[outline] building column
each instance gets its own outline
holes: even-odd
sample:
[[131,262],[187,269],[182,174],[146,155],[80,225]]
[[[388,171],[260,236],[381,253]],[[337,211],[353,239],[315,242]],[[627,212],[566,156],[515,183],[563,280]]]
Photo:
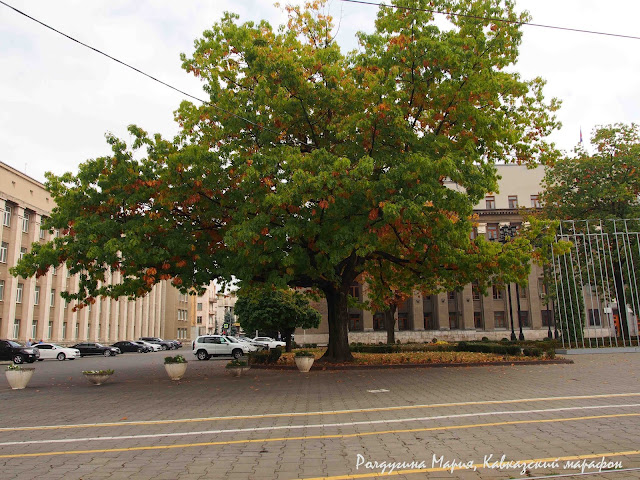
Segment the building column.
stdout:
[[475,330],[474,319],[474,308],[473,301],[472,284],[468,284],[464,286],[464,290],[460,293],[462,306],[461,311],[462,314],[460,319],[461,321],[459,326],[461,330]]
[[436,309],[438,325],[440,330],[449,330],[449,312],[448,297],[446,292],[435,295],[436,299]]
[[[19,219],[23,217],[17,212],[24,212],[24,208],[16,206],[15,221],[12,217],[12,228],[7,229],[10,233],[10,237],[8,242],[7,259],[7,266],[11,266],[15,265],[18,258],[21,246],[21,227]],[[13,333],[13,326],[15,322],[16,316],[17,285],[21,282],[20,277],[15,277],[8,274],[4,291],[9,294],[7,298],[9,303],[6,328],[6,338],[14,338]],[[21,321],[19,336],[25,327],[25,323],[23,319],[18,319]]]
[[420,292],[414,292],[411,300],[412,302],[411,315],[412,313],[412,327],[414,331],[424,331],[424,314],[422,302],[424,300]]

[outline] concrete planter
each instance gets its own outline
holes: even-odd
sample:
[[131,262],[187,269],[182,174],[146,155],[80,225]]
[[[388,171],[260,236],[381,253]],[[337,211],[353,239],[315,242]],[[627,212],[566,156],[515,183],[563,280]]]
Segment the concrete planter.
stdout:
[[296,365],[299,371],[304,373],[309,372],[314,362],[315,357],[311,356],[298,356],[294,357]]
[[171,380],[177,381],[181,379],[185,373],[187,368],[187,363],[185,362],[183,363],[165,363],[164,366]]
[[103,384],[107,382],[111,376],[113,374],[103,373],[83,373],[83,374],[88,381],[92,384],[98,386]]
[[29,382],[34,372],[35,368],[22,368],[18,370],[8,370],[5,372],[8,381],[12,389],[24,389]]
[[235,367],[226,367],[226,369],[230,375],[234,376],[235,377],[239,377],[245,374],[251,368],[248,366],[239,366]]

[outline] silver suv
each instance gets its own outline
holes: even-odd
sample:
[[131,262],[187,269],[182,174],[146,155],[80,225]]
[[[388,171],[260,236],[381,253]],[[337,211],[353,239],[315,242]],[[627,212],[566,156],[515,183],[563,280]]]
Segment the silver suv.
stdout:
[[212,356],[231,356],[236,359],[238,359],[249,351],[248,346],[244,344],[231,342],[228,338],[220,335],[204,335],[196,338],[192,345],[193,354],[200,360],[207,360]]

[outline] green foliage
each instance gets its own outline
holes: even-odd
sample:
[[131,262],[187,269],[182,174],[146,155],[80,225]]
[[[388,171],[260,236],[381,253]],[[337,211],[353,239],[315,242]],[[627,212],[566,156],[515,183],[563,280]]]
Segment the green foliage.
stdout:
[[110,375],[114,374],[115,371],[112,369],[105,369],[103,370],[92,370],[82,371],[83,374],[88,375]]
[[247,367],[249,363],[245,360],[241,360],[235,359],[230,361],[226,364],[225,368],[230,368]]
[[270,288],[245,288],[239,291],[235,307],[235,313],[243,330],[249,332],[253,332],[257,330],[286,332],[298,328],[308,329],[317,327],[321,319],[320,313],[309,305],[307,298],[301,293],[296,291]]
[[[427,11],[380,7],[374,31],[357,35],[361,48],[346,54],[341,52],[323,2],[309,2],[308,7],[286,7],[289,23],[279,30],[266,22],[241,24],[237,15],[227,13],[197,40],[192,55],[182,55],[183,68],[202,80],[211,102],[200,106],[184,101],[175,114],[181,130],[172,143],[132,125],[132,149],[111,135],[112,155],[82,163],[77,175],[48,176],[47,185],[57,205],[44,228],[60,229],[63,236],[45,244],[36,244],[12,272],[26,277],[45,274],[50,267],[63,264],[80,276],[80,290],[63,293],[83,305],[92,303],[96,296],[142,296],[161,280],[169,280],[184,292],[207,285],[214,279],[229,281],[233,275],[245,282],[315,289],[326,297],[329,309],[328,360],[348,361],[348,288],[357,278],[373,281],[372,301],[385,304],[389,292],[409,293],[414,287],[427,292],[447,291],[475,280],[486,284],[492,277],[525,278],[531,248],[524,239],[503,245],[468,238],[473,226],[472,209],[488,193],[497,189],[495,162],[512,161],[533,164],[555,155],[555,147],[544,139],[558,126],[554,116],[558,101],[544,102],[542,79],[524,80],[513,70],[522,36],[521,23],[530,17],[516,12],[514,2],[433,0],[428,8],[454,12],[445,28]],[[496,16],[510,21],[493,22]]]
[[536,357],[541,357],[543,353],[543,350],[539,348],[523,348],[521,353],[525,356]]
[[268,351],[261,351],[253,352],[248,355],[251,364],[275,364],[282,355],[282,351],[279,347]]
[[314,354],[308,351],[304,350],[299,350],[301,351],[296,351],[295,356],[298,357],[314,357]]
[[497,344],[475,343],[459,342],[456,347],[456,351],[487,353],[510,355],[520,355],[521,351],[521,347],[518,345],[503,345]]
[[164,359],[164,364],[172,364],[183,363],[187,363],[187,360],[181,355],[177,355],[175,356],[166,356]]

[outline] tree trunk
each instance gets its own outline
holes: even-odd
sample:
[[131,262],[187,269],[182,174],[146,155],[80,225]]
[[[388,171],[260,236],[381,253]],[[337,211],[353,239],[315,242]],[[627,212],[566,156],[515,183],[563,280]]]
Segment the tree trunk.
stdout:
[[284,332],[284,341],[286,342],[286,346],[285,348],[286,352],[291,352],[292,350],[292,336],[296,329],[292,328],[290,329],[285,329]]
[[319,361],[334,363],[348,362],[353,361],[353,357],[350,351],[348,336],[348,288],[344,288],[342,291],[330,289],[325,290],[328,312],[329,339],[327,350]]
[[384,312],[384,323],[387,334],[387,344],[395,344],[395,313],[397,308],[395,304],[391,304],[389,309]]

